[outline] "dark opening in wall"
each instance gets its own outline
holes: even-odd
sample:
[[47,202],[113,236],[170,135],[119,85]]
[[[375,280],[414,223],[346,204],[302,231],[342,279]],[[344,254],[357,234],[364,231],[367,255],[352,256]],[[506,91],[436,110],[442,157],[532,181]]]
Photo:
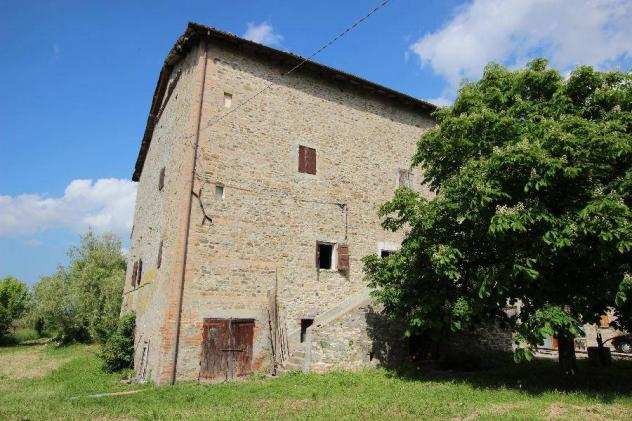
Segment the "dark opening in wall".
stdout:
[[331,269],[332,267],[333,244],[329,243],[322,243],[318,242],[317,246],[316,265],[318,269]]
[[139,286],[141,282],[142,278],[143,263],[142,260],[139,260],[138,263],[138,269],[136,282],[136,286]]
[[301,326],[300,341],[302,344],[305,340],[306,333],[308,327],[312,326],[312,325],[314,321],[313,319],[301,319]]
[[163,247],[163,241],[161,240],[159,244],[157,262],[157,268],[160,268],[161,266],[162,257]]
[[138,271],[138,261],[135,261],[133,265],[133,268],[131,280],[131,284],[132,288],[134,288],[136,284],[136,282]]
[[158,188],[160,191],[164,188],[165,176],[165,169],[164,167],[160,169],[159,177]]
[[385,258],[393,254],[395,252],[391,250],[380,250],[380,256],[381,258]]

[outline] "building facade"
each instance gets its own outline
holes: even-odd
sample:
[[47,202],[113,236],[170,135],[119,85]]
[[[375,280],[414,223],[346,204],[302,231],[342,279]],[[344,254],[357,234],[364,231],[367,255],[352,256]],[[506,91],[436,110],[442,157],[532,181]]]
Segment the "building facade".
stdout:
[[[394,330],[380,323],[379,311],[371,302],[363,276],[361,258],[371,253],[385,254],[399,247],[402,235],[382,230],[376,209],[393,196],[394,190],[401,184],[423,192],[421,172],[410,169],[410,159],[420,136],[435,124],[430,116],[434,106],[348,74],[201,25],[190,24],[167,57],[156,88],[133,179],[139,181],[123,307],[137,315],[135,366],[138,377],[161,384],[183,379],[217,380],[278,368],[324,371],[333,368],[354,368],[395,357],[396,350],[379,339]],[[295,72],[284,73],[303,62]]]

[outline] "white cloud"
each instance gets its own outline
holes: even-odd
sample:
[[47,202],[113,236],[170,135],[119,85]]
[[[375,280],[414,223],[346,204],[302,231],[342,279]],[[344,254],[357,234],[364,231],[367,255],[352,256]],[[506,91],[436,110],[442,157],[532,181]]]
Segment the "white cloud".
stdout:
[[80,179],[72,181],[66,188],[63,197],[46,197],[39,194],[24,194],[16,196],[0,195],[0,236],[28,235],[54,228],[67,228],[80,233],[90,228],[98,232],[111,231],[119,235],[124,236],[128,234],[131,228],[136,194],[136,183],[122,179],[109,178],[93,181]]
[[243,38],[262,44],[265,44],[271,46],[279,46],[283,40],[283,36],[275,32],[272,26],[267,22],[265,21],[259,24],[256,24],[252,22],[247,23],[247,31],[243,34]]
[[553,66],[564,72],[580,64],[587,64],[599,67],[611,67],[618,60],[632,58],[632,3],[628,0],[475,0],[456,10],[453,18],[442,28],[419,39],[409,48],[420,57],[423,66],[429,65],[434,72],[444,77],[450,86],[441,96],[452,95],[462,80],[472,80],[480,77],[483,68],[489,61],[496,61],[512,67],[521,66],[534,57],[542,56],[548,58]]

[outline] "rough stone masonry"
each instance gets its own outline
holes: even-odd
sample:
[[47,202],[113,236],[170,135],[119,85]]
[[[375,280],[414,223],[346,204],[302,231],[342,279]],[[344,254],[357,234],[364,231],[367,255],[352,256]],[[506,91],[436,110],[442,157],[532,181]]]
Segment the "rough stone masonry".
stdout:
[[[360,258],[371,253],[387,253],[398,248],[402,234],[383,231],[377,213],[378,206],[391,198],[396,187],[405,185],[425,193],[420,172],[410,169],[410,159],[420,136],[435,124],[430,116],[435,106],[309,60],[291,75],[282,75],[303,59],[202,25],[190,23],[167,57],[159,77],[133,177],[139,183],[124,296],[124,310],[137,313],[135,367],[138,377],[161,384],[183,379],[220,380],[260,370],[295,369],[323,371],[333,368],[353,368],[379,363],[399,352],[383,340],[395,331],[376,322],[379,312],[368,297]],[[269,88],[253,99],[242,103],[269,84]]]

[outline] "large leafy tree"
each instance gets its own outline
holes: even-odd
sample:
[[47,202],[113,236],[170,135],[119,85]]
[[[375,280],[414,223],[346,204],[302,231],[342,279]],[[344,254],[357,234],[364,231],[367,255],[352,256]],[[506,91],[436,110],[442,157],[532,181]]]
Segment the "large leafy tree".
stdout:
[[[488,65],[480,81],[463,85],[453,106],[436,111],[437,126],[419,140],[412,164],[423,169],[425,181],[436,194],[431,200],[409,189],[398,189],[394,198],[379,209],[385,229],[406,231],[401,250],[385,259],[374,256],[365,257],[365,270],[377,296],[391,315],[408,321],[409,331],[430,335],[466,329],[482,322],[501,321],[513,328],[522,346],[516,356],[529,358],[529,348],[542,344],[547,336],[557,336],[560,346],[560,361],[565,371],[574,371],[573,337],[582,334],[581,324],[594,322],[617,300],[622,304],[630,290],[626,276],[632,269],[632,74],[617,72],[600,73],[589,67],[578,67],[566,80],[543,60],[534,60],[524,69],[512,71],[496,64]],[[502,310],[513,303],[520,306],[519,315],[508,317]]]
[[53,332],[62,343],[74,340],[92,340],[104,342],[117,326],[121,306],[126,264],[125,259],[121,252],[121,241],[111,234],[97,235],[89,231],[81,239],[80,245],[69,250],[70,263],[66,268],[60,267],[55,274],[41,278],[35,286],[35,317],[44,322],[45,328]]

